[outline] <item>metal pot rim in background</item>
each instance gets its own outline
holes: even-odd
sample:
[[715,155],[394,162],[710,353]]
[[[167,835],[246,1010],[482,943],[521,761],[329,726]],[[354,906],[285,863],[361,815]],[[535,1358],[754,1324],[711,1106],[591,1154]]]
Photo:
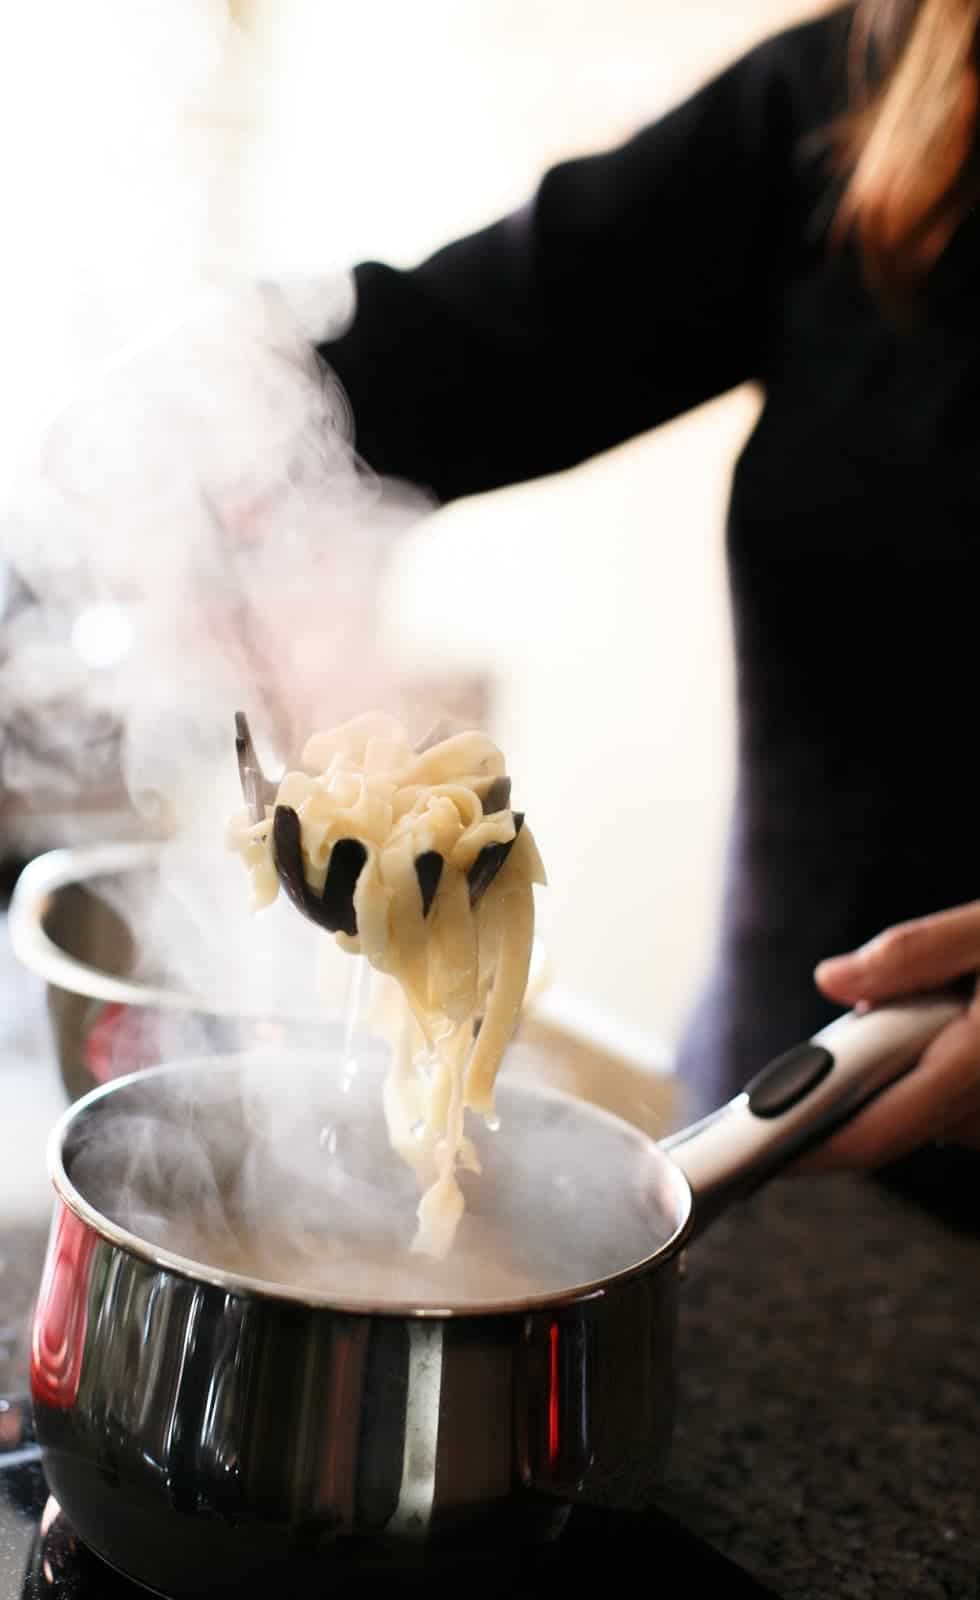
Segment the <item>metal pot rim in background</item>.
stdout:
[[[7,919],[13,951],[26,968],[54,986],[97,1001],[133,1008],[153,1007],[173,1012],[200,1013],[242,1021],[259,1019],[262,1014],[216,1004],[185,991],[170,989],[118,977],[71,956],[49,936],[43,921],[50,901],[59,891],[74,885],[90,885],[94,879],[152,868],[160,859],[166,843],[127,842],[83,849],[63,848],[52,850],[30,861],[19,875],[11,900]],[[322,1021],[322,1013],[311,1007],[310,1012],[289,1018],[296,1021]]]
[[[157,1008],[171,1012],[201,1014],[243,1023],[272,1020],[294,1023],[323,1023],[323,1010],[313,1005],[306,1011],[291,1010],[286,1018],[269,1019],[267,1011],[218,1003],[208,997],[119,977],[72,956],[52,939],[45,926],[46,910],[59,891],[76,886],[92,888],[93,880],[154,868],[167,848],[166,841],[116,843],[79,849],[68,847],[51,850],[31,860],[20,873],[12,895],[7,920],[13,952],[25,967],[50,985],[92,1000],[133,1009]],[[535,939],[528,993],[546,982],[547,957],[539,940]]]

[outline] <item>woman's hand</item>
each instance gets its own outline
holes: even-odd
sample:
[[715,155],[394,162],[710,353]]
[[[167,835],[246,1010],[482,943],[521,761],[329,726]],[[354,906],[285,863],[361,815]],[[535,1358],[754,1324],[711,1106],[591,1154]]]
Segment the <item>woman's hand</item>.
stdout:
[[[932,1141],[980,1146],[980,984],[976,985],[963,1017],[948,1025],[927,1049],[918,1066],[799,1166],[802,1171],[813,1172],[845,1167],[878,1167]],[[829,999],[854,1008],[936,988],[980,971],[980,900],[964,906],[890,928],[856,951],[824,961],[815,970],[816,983]]]

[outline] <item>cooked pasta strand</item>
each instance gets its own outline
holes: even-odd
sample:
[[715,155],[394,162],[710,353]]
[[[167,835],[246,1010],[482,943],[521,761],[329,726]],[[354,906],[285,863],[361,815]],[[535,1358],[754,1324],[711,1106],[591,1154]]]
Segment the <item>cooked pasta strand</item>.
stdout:
[[[465,1206],[458,1170],[480,1171],[476,1150],[464,1131],[466,1110],[491,1117],[498,1068],[518,1020],[528,980],[534,932],[533,884],[546,882],[541,860],[526,823],[519,832],[510,806],[486,812],[483,799],[507,772],[503,754],[485,734],[471,731],[448,737],[421,753],[412,748],[404,729],[387,715],[371,713],[309,738],[303,753],[303,770],[287,772],[265,817],[254,823],[245,812],[230,823],[229,840],[249,871],[256,910],[273,903],[280,888],[273,855],[272,824],[276,805],[290,805],[299,815],[304,876],[313,892],[322,893],[333,848],[340,839],[357,839],[367,852],[353,895],[357,935],[337,933],[335,942],[396,982],[402,1001],[383,1098],[390,1145],[415,1172],[422,1192],[413,1249],[439,1257],[449,1250]],[[504,863],[475,907],[470,902],[469,872],[488,845],[512,845]],[[443,863],[427,915],[416,870],[416,860],[435,851]]]

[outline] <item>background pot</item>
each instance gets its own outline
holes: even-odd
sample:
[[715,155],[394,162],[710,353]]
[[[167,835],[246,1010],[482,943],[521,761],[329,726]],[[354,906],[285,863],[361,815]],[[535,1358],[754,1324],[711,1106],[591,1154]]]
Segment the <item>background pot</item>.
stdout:
[[[323,1016],[258,1015],[201,1008],[190,995],[139,979],[140,928],[119,910],[121,889],[152,878],[166,843],[129,842],[47,852],[30,862],[17,881],[8,916],[12,943],[20,961],[43,980],[59,1069],[70,1100],[109,1080],[187,1052],[175,1049],[175,1038],[184,1035],[195,1054],[255,1048],[311,1049],[334,1043],[337,1021]],[[551,985],[546,954],[538,941],[535,946],[528,1007],[512,1052],[524,1068],[554,1085],[600,1104],[658,1136],[671,1126],[676,1099],[663,1043],[619,1028],[611,1018],[597,1018]]]

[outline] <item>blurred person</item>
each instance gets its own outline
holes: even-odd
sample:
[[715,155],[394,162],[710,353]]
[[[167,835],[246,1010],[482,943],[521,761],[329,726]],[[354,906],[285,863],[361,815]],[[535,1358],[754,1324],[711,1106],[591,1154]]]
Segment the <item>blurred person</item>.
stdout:
[[[980,148],[977,130],[980,0],[862,0],[766,39],[621,147],[555,166],[524,208],[403,272],[375,262],[356,267],[356,312],[342,336],[319,348],[351,402],[357,452],[371,470],[425,486],[440,503],[564,470],[748,381],[762,388],[763,410],[734,471],[726,535],[737,677],[737,783],[713,965],[679,1049],[676,1067],[698,1113],[720,1103],[770,1058],[847,1007],[944,984],[980,971],[980,832],[973,770],[980,565]],[[980,1002],[975,1000],[911,1075],[837,1136],[811,1165],[879,1166],[934,1141],[980,1145]],[[671,538],[652,505],[650,537]]]

